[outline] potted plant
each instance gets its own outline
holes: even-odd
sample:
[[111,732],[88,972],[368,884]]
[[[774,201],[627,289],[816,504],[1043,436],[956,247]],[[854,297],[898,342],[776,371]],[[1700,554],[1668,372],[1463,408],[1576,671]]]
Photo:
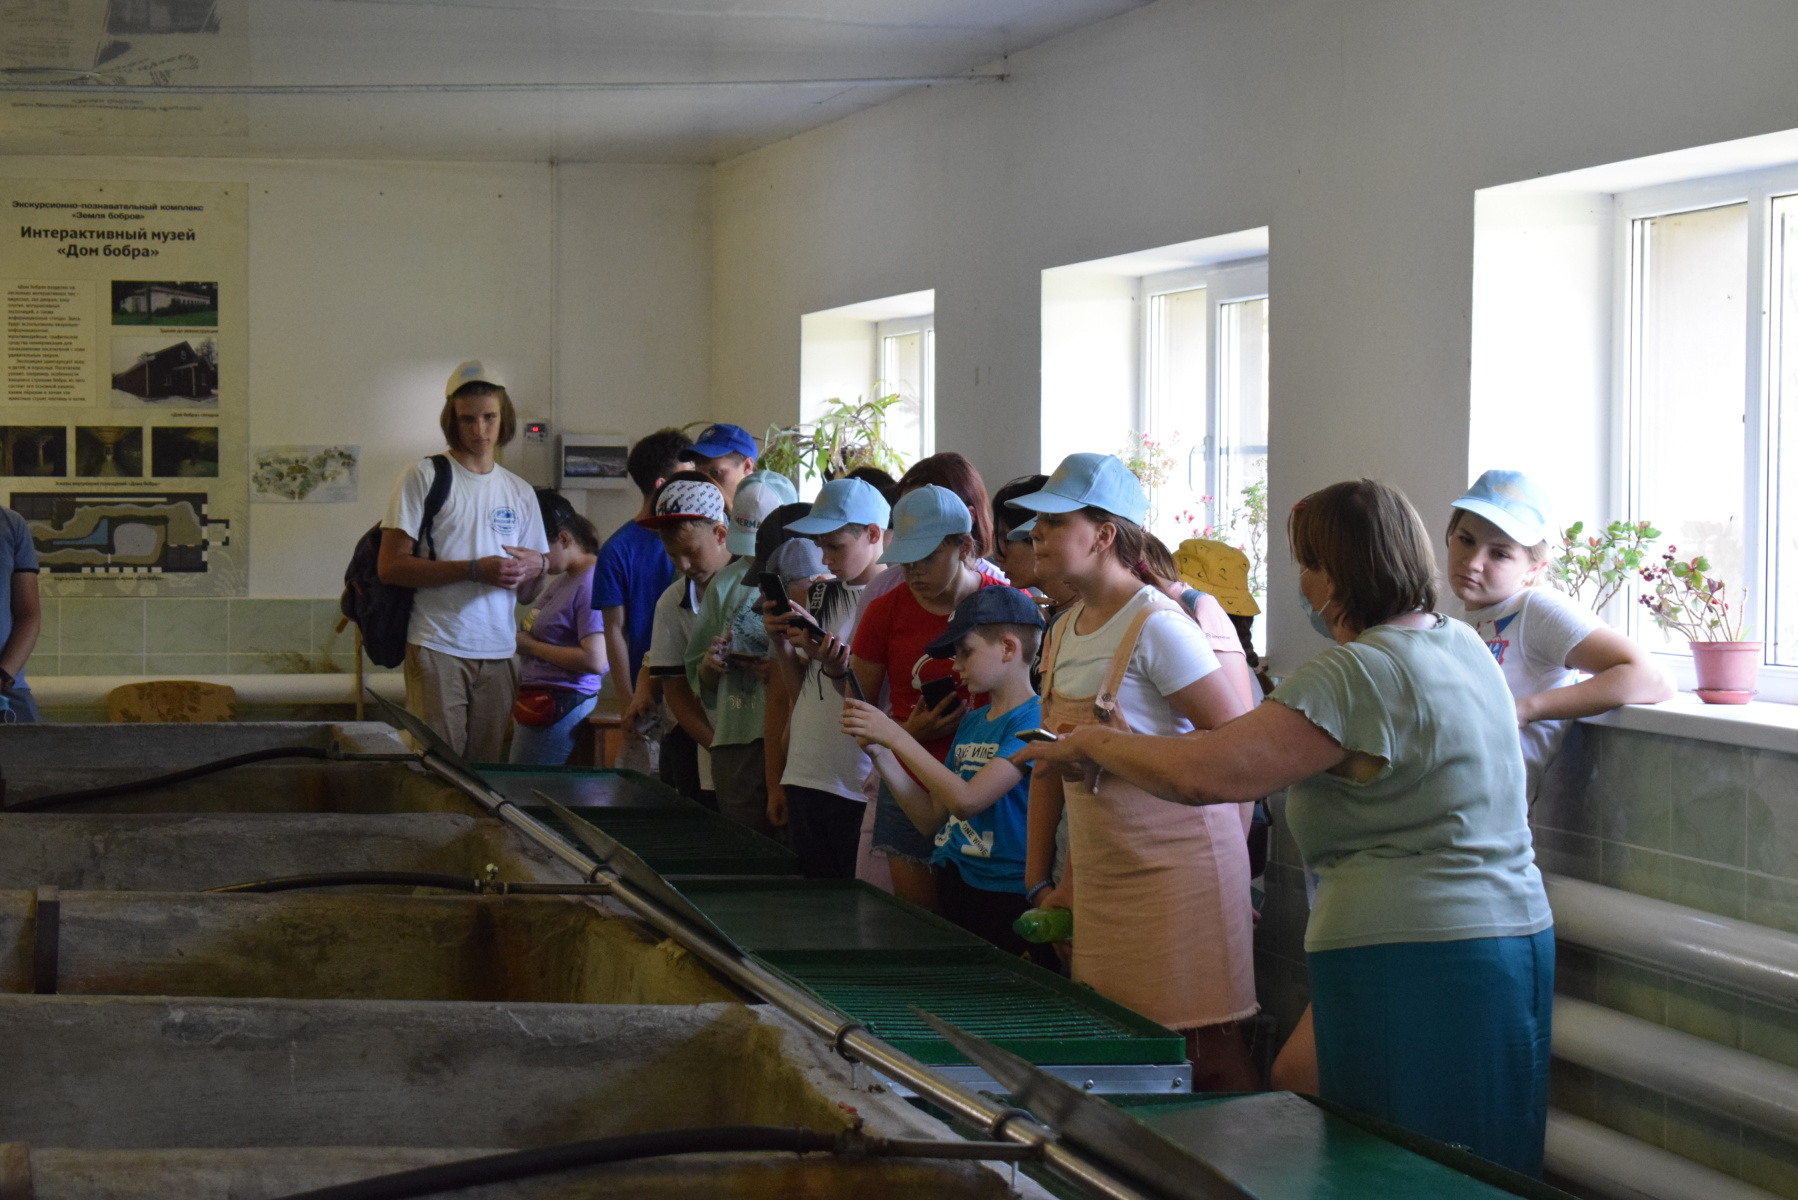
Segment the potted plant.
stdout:
[[1589,606],[1594,613],[1601,613],[1641,570],[1655,541],[1662,535],[1647,521],[1631,522],[1615,521],[1596,534],[1585,535],[1583,522],[1576,522],[1563,531],[1561,546],[1554,560],[1551,578],[1558,589],[1578,600],[1586,600],[1590,589]]
[[1677,547],[1669,546],[1658,565],[1648,565],[1639,570],[1644,594],[1638,597],[1660,627],[1684,635],[1690,642],[1697,679],[1696,693],[1705,703],[1744,704],[1754,697],[1763,643],[1742,640],[1741,614],[1726,600],[1727,584],[1710,574],[1710,564],[1702,554],[1685,561],[1677,558]]
[[828,399],[826,411],[812,425],[771,426],[765,435],[759,467],[787,475],[798,487],[808,475],[827,481],[865,466],[877,467],[896,477],[903,474],[906,465],[899,451],[887,442],[888,411],[903,398],[896,392],[865,401],[847,402],[836,398]]

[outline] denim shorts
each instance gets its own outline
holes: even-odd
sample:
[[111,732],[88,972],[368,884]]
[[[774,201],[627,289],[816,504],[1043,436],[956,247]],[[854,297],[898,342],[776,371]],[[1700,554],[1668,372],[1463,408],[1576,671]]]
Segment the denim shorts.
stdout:
[[919,832],[883,781],[876,802],[876,810],[871,845],[873,851],[922,863],[928,864],[935,850],[934,839]]

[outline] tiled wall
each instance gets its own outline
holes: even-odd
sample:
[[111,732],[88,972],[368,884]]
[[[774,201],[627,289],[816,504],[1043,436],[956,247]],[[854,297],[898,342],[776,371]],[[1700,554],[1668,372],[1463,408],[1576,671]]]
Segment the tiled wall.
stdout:
[[[1532,815],[1541,869],[1798,934],[1798,756],[1596,726],[1577,726],[1547,778]],[[1556,1061],[1551,1103],[1786,1197],[1798,1200],[1798,1146],[1616,1080]],[[1557,991],[1798,1068],[1798,1014],[1562,944],[1557,947]],[[1299,857],[1280,819],[1266,877],[1267,895],[1257,936],[1257,977],[1261,1000],[1287,1033],[1308,1000],[1301,946],[1307,909]]]
[[[335,631],[340,616],[337,599],[225,599],[49,598],[44,601],[43,629],[27,668],[27,677],[61,675],[138,675],[169,678],[198,675],[345,672],[354,670],[354,630]],[[365,670],[382,670],[364,661]]]

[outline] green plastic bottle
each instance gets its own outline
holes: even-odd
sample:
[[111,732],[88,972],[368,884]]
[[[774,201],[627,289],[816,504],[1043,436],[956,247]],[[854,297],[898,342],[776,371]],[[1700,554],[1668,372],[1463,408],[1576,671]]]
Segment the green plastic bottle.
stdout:
[[1033,943],[1049,943],[1071,940],[1073,922],[1071,910],[1067,908],[1055,908],[1049,909],[1033,908],[1022,914],[1013,924],[1014,931],[1026,940]]

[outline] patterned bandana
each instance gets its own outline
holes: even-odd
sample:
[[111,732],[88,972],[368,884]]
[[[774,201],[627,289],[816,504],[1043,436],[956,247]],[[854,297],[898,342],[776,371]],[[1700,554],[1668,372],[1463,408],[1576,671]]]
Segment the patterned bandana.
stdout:
[[689,480],[676,480],[665,485],[656,502],[655,516],[643,523],[647,525],[659,525],[678,521],[699,519],[721,524],[727,521],[724,498],[721,491],[714,483]]

